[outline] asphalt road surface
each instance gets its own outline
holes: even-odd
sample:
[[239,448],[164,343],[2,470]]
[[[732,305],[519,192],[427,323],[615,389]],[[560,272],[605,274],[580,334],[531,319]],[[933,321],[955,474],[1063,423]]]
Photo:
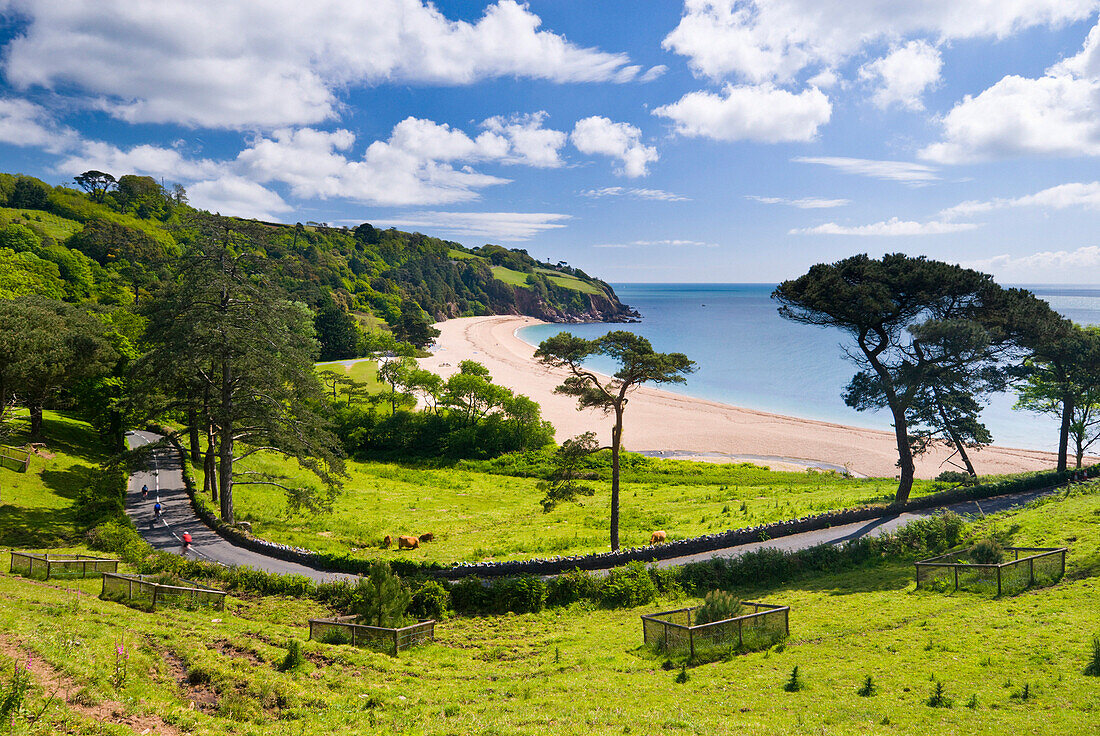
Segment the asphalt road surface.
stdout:
[[[173,447],[163,447],[154,451],[146,470],[131,475],[126,501],[126,509],[142,536],[156,549],[183,554],[182,539],[183,532],[190,532],[193,542],[187,556],[228,565],[241,565],[276,573],[305,575],[318,582],[355,578],[346,574],[329,572],[268,556],[239,547],[224,539],[202,521],[193,510],[183,479],[180,454]],[[714,557],[732,557],[761,548],[774,548],[793,551],[823,544],[840,544],[849,540],[894,530],[911,521],[931,514],[941,509],[926,509],[767,540],[658,561],[658,566],[667,567],[708,560]],[[943,507],[964,515],[977,516],[1019,507],[1053,491],[1046,489],[955,504]],[[133,448],[159,440],[160,436],[151,432],[135,431],[127,434],[128,445]],[[159,499],[163,508],[161,518],[154,518],[154,504]],[[143,501],[141,491],[143,485],[148,485],[149,497]]]

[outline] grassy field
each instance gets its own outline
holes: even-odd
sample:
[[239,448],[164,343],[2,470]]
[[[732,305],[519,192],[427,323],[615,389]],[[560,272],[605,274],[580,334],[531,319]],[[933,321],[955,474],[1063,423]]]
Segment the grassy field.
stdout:
[[[62,413],[47,410],[44,414],[44,447],[32,458],[29,471],[24,473],[0,467],[0,545],[30,548],[54,547],[71,543],[77,535],[73,504],[79,490],[87,484],[95,467],[106,458],[98,437],[89,424]],[[28,441],[26,412],[15,420],[21,429],[6,442],[10,445],[21,446]]]
[[[910,563],[888,562],[843,574],[806,579],[773,588],[737,591],[744,597],[791,605],[791,639],[768,650],[686,668],[687,681],[665,658],[642,647],[639,614],[694,602],[677,599],[634,610],[554,609],[535,614],[450,619],[437,626],[437,642],[396,656],[306,641],[305,618],[323,612],[312,603],[279,598],[231,598],[226,612],[163,610],[149,615],[96,599],[96,581],[43,585],[0,574],[0,673],[30,656],[37,683],[29,702],[35,708],[55,689],[67,696],[48,705],[36,726],[17,723],[24,733],[124,733],[137,732],[215,734],[401,733],[406,734],[867,734],[1090,734],[1100,730],[1100,680],[1083,676],[1092,638],[1100,633],[1096,612],[1098,563],[1093,555],[1100,546],[1100,496],[1095,485],[1067,497],[985,523],[1021,542],[1052,544],[1074,538],[1068,576],[1061,584],[1007,598],[915,591]],[[305,663],[289,672],[277,671],[291,639],[300,641]],[[783,687],[796,665],[806,688],[788,693]],[[939,708],[928,704],[938,681],[946,698]],[[870,675],[875,693],[865,698],[856,692]]]
[[602,290],[591,284],[583,281],[573,276],[560,273],[547,269],[535,268],[536,272],[544,274],[551,281],[559,286],[589,294],[603,294]]
[[377,374],[378,366],[377,361],[369,359],[360,359],[353,362],[343,361],[331,361],[314,364],[318,373],[327,370],[337,372],[365,385],[365,390],[370,393],[378,393],[388,388],[378,381]]
[[60,243],[84,227],[81,223],[50,213],[38,210],[29,210],[13,208],[0,207],[0,220],[5,220],[9,222],[25,224],[39,230]]
[[[251,522],[257,536],[314,550],[363,557],[407,558],[443,562],[591,553],[608,549],[609,482],[593,481],[598,492],[581,506],[567,503],[547,515],[538,504],[543,495],[535,479],[500,475],[462,467],[428,468],[387,463],[349,461],[345,489],[331,514],[290,515],[282,491],[265,486],[241,486],[235,492],[237,517]],[[621,492],[620,540],[625,547],[646,544],[653,530],[667,530],[670,540],[805,515],[826,510],[892,499],[897,483],[891,479],[850,479],[831,473],[774,472],[752,465],[720,465],[653,459],[643,464],[648,470],[625,472]],[[299,484],[314,482],[306,472],[278,458],[256,454],[244,462],[246,469],[282,475]],[[437,541],[412,551],[383,550],[378,547],[384,535],[433,533]],[[929,493],[935,485],[918,481],[913,496]],[[195,470],[201,488],[201,469]]]

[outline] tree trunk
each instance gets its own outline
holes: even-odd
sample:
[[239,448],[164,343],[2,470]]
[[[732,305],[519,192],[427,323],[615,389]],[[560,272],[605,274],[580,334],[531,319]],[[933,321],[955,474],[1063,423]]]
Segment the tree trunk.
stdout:
[[219,428],[220,439],[219,456],[219,474],[221,519],[225,523],[234,524],[232,488],[233,450],[233,428],[232,413],[233,409],[232,370],[228,360],[224,360],[222,364],[222,399],[221,406],[222,416]]
[[965,449],[965,444],[954,431],[941,402],[940,403],[938,392],[935,397],[940,416],[944,424],[944,429],[953,444],[958,452],[964,464],[969,475],[973,478],[977,479],[977,473]]
[[908,500],[912,487],[915,475],[915,464],[907,433],[907,420],[903,410],[891,407],[894,420],[895,432],[899,456],[898,465],[900,471],[899,478],[899,484],[894,503],[897,506],[903,506]]
[[617,551],[619,547],[619,500],[620,452],[622,433],[622,418],[623,410],[621,406],[615,406],[615,423],[612,436],[612,476],[610,522],[610,538],[612,551]]
[[1057,466],[1059,472],[1067,470],[1068,462],[1068,453],[1069,437],[1074,408],[1073,394],[1067,391],[1062,398],[1062,412],[1059,436],[1059,444]]
[[212,424],[208,424],[207,431],[207,448],[204,463],[204,493],[209,493],[212,501],[217,502],[219,498],[218,490],[217,467],[215,448],[215,433]]
[[31,402],[28,407],[30,416],[30,436],[33,438],[38,438],[42,436],[43,422],[43,409],[41,404],[37,402]]
[[201,449],[198,422],[198,410],[193,406],[188,407],[188,421],[189,441],[191,458],[192,462],[197,464],[202,461],[202,453]]

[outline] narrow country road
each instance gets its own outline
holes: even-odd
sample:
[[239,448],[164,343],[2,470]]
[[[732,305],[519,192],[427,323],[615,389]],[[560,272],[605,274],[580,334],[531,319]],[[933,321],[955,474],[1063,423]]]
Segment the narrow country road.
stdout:
[[[183,479],[180,454],[174,448],[161,448],[154,451],[146,470],[137,472],[131,476],[126,497],[126,510],[140,533],[155,549],[178,553],[182,552],[182,534],[189,531],[194,541],[187,556],[228,565],[240,565],[275,573],[305,575],[318,582],[325,582],[355,577],[347,574],[327,572],[260,554],[234,545],[219,535],[199,518],[192,507]],[[127,434],[128,445],[133,448],[158,440],[161,436],[150,432],[134,431]],[[163,508],[161,518],[154,519],[154,505],[159,498]],[[142,499],[141,487],[148,484],[149,492],[147,501]]]
[[[126,501],[126,509],[142,536],[156,549],[180,553],[182,549],[182,533],[191,532],[193,543],[188,556],[228,565],[244,565],[274,573],[305,575],[318,582],[355,578],[348,574],[328,572],[264,555],[232,544],[202,522],[193,510],[183,479],[180,454],[172,447],[154,450],[148,469],[131,475]],[[864,536],[892,531],[909,522],[943,509],[926,509],[767,540],[658,561],[661,568],[708,560],[714,557],[732,557],[761,548],[797,550],[824,544],[838,544]],[[1054,488],[954,504],[944,507],[960,514],[979,516],[1019,507],[1054,490]],[[134,431],[127,434],[129,446],[133,448],[159,440],[160,436],[150,432]],[[163,507],[162,518],[154,519],[153,506],[158,497]],[[149,500],[142,500],[141,490],[143,483],[149,486]]]

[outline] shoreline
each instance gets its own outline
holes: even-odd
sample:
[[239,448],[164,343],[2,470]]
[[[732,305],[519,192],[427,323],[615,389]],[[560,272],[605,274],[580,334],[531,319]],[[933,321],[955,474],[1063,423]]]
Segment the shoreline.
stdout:
[[[758,463],[785,470],[813,467],[843,468],[861,476],[886,477],[896,476],[896,443],[892,432],[776,414],[681,394],[646,385],[632,393],[624,422],[623,449],[651,454],[693,456],[698,459],[757,458]],[[435,324],[441,332],[432,357],[420,359],[420,365],[446,377],[455,372],[460,360],[471,359],[485,364],[496,382],[535,400],[543,407],[543,417],[554,425],[558,442],[587,431],[595,431],[602,444],[610,442],[610,423],[598,410],[577,410],[575,399],[552,392],[566,374],[538,363],[533,356],[535,348],[517,336],[518,329],[543,322],[529,316],[493,316],[458,318]],[[1053,468],[1056,462],[1054,453],[993,445],[971,454],[980,474],[1002,474]],[[931,478],[952,467],[943,464],[951,453],[944,449],[935,449],[917,459],[917,478]]]

